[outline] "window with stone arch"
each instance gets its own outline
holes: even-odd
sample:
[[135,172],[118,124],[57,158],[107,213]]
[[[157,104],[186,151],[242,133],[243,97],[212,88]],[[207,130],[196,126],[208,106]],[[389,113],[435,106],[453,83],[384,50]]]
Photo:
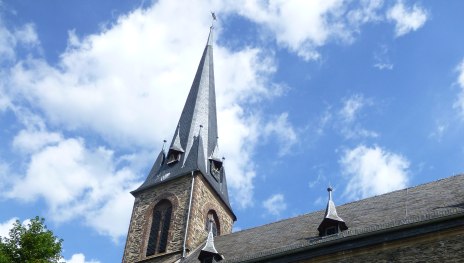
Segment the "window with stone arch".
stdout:
[[216,236],[220,235],[220,225],[218,217],[215,211],[211,209],[212,210],[209,210],[206,217],[205,228],[209,233],[209,231],[212,226],[212,231],[214,236]]
[[150,256],[157,253],[161,253],[166,252],[170,223],[172,215],[172,205],[170,201],[163,199],[154,207],[152,217],[152,222],[149,235],[147,246],[146,256]]

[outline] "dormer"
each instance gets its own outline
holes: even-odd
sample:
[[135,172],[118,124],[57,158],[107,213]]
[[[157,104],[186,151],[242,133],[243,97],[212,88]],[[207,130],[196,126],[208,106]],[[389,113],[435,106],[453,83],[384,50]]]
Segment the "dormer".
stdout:
[[[221,170],[223,166],[223,164],[224,158],[220,159],[218,156],[218,145],[216,141],[216,146],[213,151],[211,155],[208,159],[210,163],[210,172],[217,182],[221,183]],[[218,139],[217,137],[216,140]]]
[[209,225],[210,225],[210,227],[208,235],[205,246],[201,250],[199,255],[198,258],[201,263],[211,263],[218,262],[224,259],[224,258],[216,249],[214,245],[214,241],[213,226],[214,222],[212,220]]
[[170,165],[175,163],[179,161],[183,152],[175,149],[170,149],[168,153],[167,160],[167,164]]
[[326,236],[339,233],[340,232],[348,229],[348,228],[346,224],[342,218],[338,216],[335,205],[332,199],[332,190],[333,190],[330,186],[327,190],[329,194],[329,198],[324,218],[318,228],[319,234],[319,236]]
[[180,125],[178,125],[176,135],[170,148],[168,152],[167,159],[167,164],[170,165],[171,165],[179,161],[180,161],[182,154],[185,152],[181,145],[180,140],[179,132],[180,128]]

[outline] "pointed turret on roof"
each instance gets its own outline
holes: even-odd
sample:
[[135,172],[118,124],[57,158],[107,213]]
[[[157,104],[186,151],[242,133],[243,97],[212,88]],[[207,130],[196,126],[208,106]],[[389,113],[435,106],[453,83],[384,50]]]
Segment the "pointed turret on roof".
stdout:
[[168,151],[166,159],[161,168],[153,170],[141,187],[134,191],[135,193],[139,191],[178,177],[188,175],[193,171],[200,171],[208,182],[221,198],[228,207],[231,208],[229,202],[227,191],[227,187],[221,159],[213,158],[217,144],[218,133],[217,122],[215,89],[213,55],[213,27],[211,27],[208,37],[207,43],[205,47],[193,82]]
[[332,199],[332,193],[333,189],[330,187],[328,187],[327,190],[329,194],[329,198],[326,209],[325,215],[323,220],[319,226],[318,228],[319,234],[319,236],[323,236],[337,233],[341,231],[347,230],[348,228],[346,224],[342,218],[338,216],[335,205]]
[[220,261],[225,258],[220,254],[218,252],[215,247],[214,243],[213,226],[212,228],[213,224],[214,223],[210,222],[210,227],[206,243],[205,245],[200,252],[198,259],[202,262],[218,262]]

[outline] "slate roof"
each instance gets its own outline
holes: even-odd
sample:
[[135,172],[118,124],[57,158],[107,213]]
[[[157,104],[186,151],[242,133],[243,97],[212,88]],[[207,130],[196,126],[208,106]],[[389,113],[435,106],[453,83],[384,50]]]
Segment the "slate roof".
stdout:
[[[213,155],[218,143],[218,137],[216,105],[214,73],[213,52],[213,28],[211,27],[206,46],[205,47],[193,82],[168,151],[167,153],[161,151],[144,183],[131,194],[136,194],[141,191],[174,179],[183,176],[190,175],[192,171],[200,171],[209,183],[229,209],[233,213],[230,205],[224,168],[222,167],[219,173],[214,175],[211,171],[211,164],[210,157],[217,157]],[[180,152],[181,156],[178,162],[167,164],[166,159],[172,150]]]
[[[225,257],[222,263],[233,262],[251,262],[267,256],[299,250],[322,245],[327,242],[331,242],[387,229],[392,229],[407,225],[413,225],[418,223],[447,217],[455,214],[460,218],[464,217],[464,174],[462,174],[418,186],[388,193],[345,204],[337,207],[338,214],[344,219],[349,229],[338,234],[319,238],[317,228],[324,217],[326,211],[322,210],[230,234],[216,237],[214,241],[217,251]],[[198,256],[199,250],[195,250],[182,262],[198,262]]]

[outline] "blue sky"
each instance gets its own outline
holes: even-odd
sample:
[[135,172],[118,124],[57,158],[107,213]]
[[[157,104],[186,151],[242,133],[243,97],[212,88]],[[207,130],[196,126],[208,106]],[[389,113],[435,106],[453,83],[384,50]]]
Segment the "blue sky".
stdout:
[[447,177],[463,171],[464,153],[464,38],[462,32],[464,3],[458,0],[442,1],[350,1],[346,0],[282,1],[76,1],[0,1],[0,235],[4,235],[14,219],[25,220],[37,215],[45,217],[48,225],[64,242],[63,256],[67,263],[120,262],[134,198],[128,193],[142,183],[162,146],[162,140],[171,138],[196,70],[211,24],[210,10],[216,11],[214,56],[218,113],[220,152],[224,155],[231,202],[238,219],[234,226],[236,231],[325,208],[328,184],[333,185],[335,203],[339,204]]

